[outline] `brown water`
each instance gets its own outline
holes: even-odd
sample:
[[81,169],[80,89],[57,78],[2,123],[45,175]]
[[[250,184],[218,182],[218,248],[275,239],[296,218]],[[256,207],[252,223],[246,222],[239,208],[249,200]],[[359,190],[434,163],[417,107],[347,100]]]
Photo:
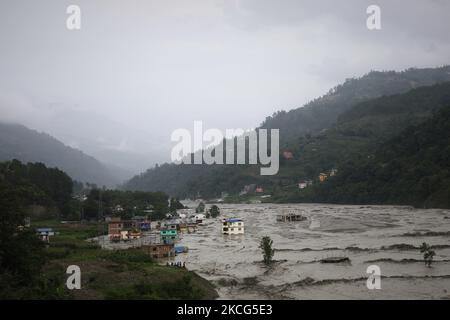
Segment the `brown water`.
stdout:
[[[206,220],[196,233],[183,235],[179,244],[188,246],[190,252],[176,256],[176,260],[186,262],[188,269],[195,271],[218,286],[219,295],[223,299],[431,299],[450,298],[450,210],[424,210],[391,206],[351,206],[306,204],[286,205],[265,204],[231,205],[220,205],[221,218]],[[234,236],[221,235],[221,219],[225,217],[239,217],[245,220],[245,234]],[[273,246],[276,250],[274,257],[276,261],[271,268],[263,266],[261,251],[258,247],[260,239],[268,234],[273,240]],[[284,209],[295,209],[301,211],[309,218],[306,222],[276,222],[276,215]],[[369,265],[378,265],[381,269],[381,290],[369,290],[366,285],[368,275],[365,271]],[[432,268],[426,267],[418,248],[424,241],[433,246],[436,254]],[[325,257],[349,257],[350,263],[323,264],[319,261]]]

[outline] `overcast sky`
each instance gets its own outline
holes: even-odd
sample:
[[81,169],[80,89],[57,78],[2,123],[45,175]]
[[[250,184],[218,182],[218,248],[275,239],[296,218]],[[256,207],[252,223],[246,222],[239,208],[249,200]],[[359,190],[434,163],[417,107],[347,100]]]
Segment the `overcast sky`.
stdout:
[[[289,0],[72,0],[35,1],[0,0],[0,115],[3,120],[19,122],[36,129],[48,132],[70,145],[84,149],[97,145],[112,150],[142,153],[161,152],[163,160],[170,157],[170,133],[177,128],[192,129],[194,120],[203,120],[206,127],[229,128],[249,128],[257,126],[274,111],[299,107],[308,101],[325,93],[332,87],[350,77],[361,76],[371,70],[400,70],[411,67],[433,67],[450,63],[450,0],[379,0],[311,1]],[[371,3],[381,6],[382,30],[370,32],[366,27],[366,9]],[[81,30],[70,31],[66,28],[67,8],[71,3],[81,7]]]

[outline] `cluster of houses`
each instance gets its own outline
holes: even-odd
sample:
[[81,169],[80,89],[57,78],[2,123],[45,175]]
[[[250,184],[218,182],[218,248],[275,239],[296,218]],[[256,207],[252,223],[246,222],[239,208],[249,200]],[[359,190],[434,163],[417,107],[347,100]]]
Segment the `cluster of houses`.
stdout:
[[129,220],[123,220],[119,217],[112,217],[107,219],[108,225],[108,236],[110,241],[126,241],[135,239],[139,239],[142,235],[142,232],[149,231],[151,230],[151,224],[150,220],[146,217],[142,216],[136,216]]
[[168,214],[166,220],[156,222],[152,224],[150,220],[146,217],[135,217],[130,220],[123,220],[119,218],[111,218],[108,222],[108,237],[111,242],[127,241],[140,239],[139,248],[155,259],[172,257],[180,253],[187,252],[187,247],[176,245],[180,238],[180,233],[191,233],[196,232],[199,225],[201,225],[205,218],[205,214],[199,213],[194,215],[190,214],[186,211],[182,210],[179,214]]

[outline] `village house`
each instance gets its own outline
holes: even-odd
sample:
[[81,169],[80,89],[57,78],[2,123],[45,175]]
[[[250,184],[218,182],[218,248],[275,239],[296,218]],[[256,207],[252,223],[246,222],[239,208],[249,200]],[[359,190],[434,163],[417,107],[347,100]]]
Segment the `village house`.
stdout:
[[306,181],[300,181],[298,184],[299,189],[304,189],[308,186],[307,185]]
[[222,233],[227,235],[238,234],[244,234],[244,223],[242,219],[235,218],[231,218],[229,219],[225,219],[223,220]]
[[284,159],[289,160],[295,159],[294,158],[293,153],[291,151],[285,150],[287,151],[283,151],[282,156],[283,154]]
[[131,220],[123,220],[119,217],[113,217],[108,224],[108,236],[111,241],[119,241],[121,240],[126,241],[134,239],[138,239],[142,236],[140,226],[138,222]]
[[118,217],[113,217],[109,223],[108,224],[108,235],[110,240],[113,241],[120,241],[121,237],[121,232],[123,228],[123,224],[120,218]]
[[335,176],[337,174],[338,170],[334,168],[330,171],[330,177]]
[[179,224],[179,231],[185,233],[183,232],[187,232],[187,223],[183,222]]
[[262,187],[257,187],[255,191],[257,193],[263,193],[264,191]]
[[248,184],[250,185],[246,185],[242,188],[244,189],[240,192],[240,195],[244,195],[246,194],[255,192],[256,188],[256,184]]
[[48,243],[49,243],[50,239],[50,237],[55,235],[55,233],[52,228],[39,228],[35,230],[40,240],[45,242]]
[[197,224],[195,223],[187,223],[187,231],[188,233],[192,233],[196,232],[197,228]]
[[151,230],[151,222],[148,218],[147,216],[136,216],[132,218],[133,223],[133,227],[138,230],[143,231],[147,231]]
[[313,181],[311,180],[307,180],[303,181],[300,181],[298,184],[299,189],[304,189],[313,184]]
[[168,244],[173,243],[177,240],[178,236],[177,230],[176,229],[174,230],[161,230],[160,233],[160,239],[162,243]]
[[320,182],[324,182],[328,177],[329,176],[325,173],[320,173],[319,176],[319,180]]
[[143,245],[141,248],[145,253],[149,255],[154,259],[159,259],[164,258],[171,257],[175,256],[174,244],[172,243],[168,244],[164,243],[160,243],[158,244],[153,244]]

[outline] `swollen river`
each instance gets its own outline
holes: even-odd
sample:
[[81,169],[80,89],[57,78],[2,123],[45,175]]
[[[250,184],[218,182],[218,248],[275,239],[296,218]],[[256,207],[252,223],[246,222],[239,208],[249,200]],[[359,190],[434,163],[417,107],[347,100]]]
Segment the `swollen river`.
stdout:
[[[196,233],[183,234],[179,245],[188,246],[189,252],[177,256],[176,261],[186,262],[187,268],[196,272],[216,285],[221,299],[435,299],[450,298],[450,210],[430,209],[426,210],[392,206],[362,206],[299,204],[291,205],[264,204],[221,204],[221,217],[214,219],[206,219]],[[222,220],[225,216],[242,218],[245,223],[245,235],[225,236],[221,233]],[[263,264],[259,242],[263,236],[271,236],[275,251],[274,262],[270,268]],[[367,266],[377,265],[381,271],[381,288],[369,290],[367,286]],[[282,213],[284,209],[301,212],[309,218],[306,222],[276,222],[276,215]],[[425,266],[419,247],[424,242],[430,244],[436,254],[431,268]],[[350,261],[338,263],[320,263],[323,258],[348,257]]]

